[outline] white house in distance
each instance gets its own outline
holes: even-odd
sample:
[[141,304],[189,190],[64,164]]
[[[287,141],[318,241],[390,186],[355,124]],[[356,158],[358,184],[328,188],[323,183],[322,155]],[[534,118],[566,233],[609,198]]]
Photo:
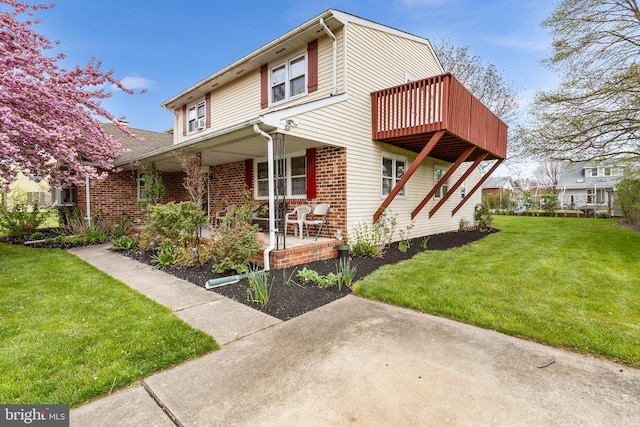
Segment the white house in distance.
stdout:
[[[175,150],[199,155],[208,179],[208,200],[206,205],[211,217],[221,207],[241,203],[243,191],[248,190],[256,201],[271,205],[271,221],[281,233],[286,228],[281,221],[285,213],[300,205],[329,204],[328,225],[320,240],[303,252],[298,248],[278,248],[272,251],[272,268],[320,259],[335,257],[336,234],[347,234],[364,221],[378,220],[385,211],[397,216],[397,231],[413,224],[411,238],[458,229],[461,218],[473,223],[474,206],[482,201],[479,189],[483,181],[478,165],[483,161],[496,161],[489,175],[506,157],[507,126],[465,89],[452,75],[445,73],[428,40],[341,11],[327,10],[197,83],[190,85],[161,105],[174,113],[173,142],[155,146],[119,162],[124,171],[111,175],[104,185],[116,188],[120,196],[137,202],[140,196],[136,178],[145,167],[162,173],[170,200],[186,200],[186,192],[180,190],[183,171]],[[83,210],[86,188],[78,188],[77,205]],[[142,220],[142,209],[132,208],[130,214]],[[90,198],[93,209],[100,209],[101,202]]]
[[561,209],[581,210],[586,213],[594,214],[600,211],[606,211],[615,216],[621,216],[620,207],[616,200],[616,183],[622,176],[623,171],[622,167],[610,164],[595,164],[584,162],[572,163],[563,161],[562,168],[556,189]]

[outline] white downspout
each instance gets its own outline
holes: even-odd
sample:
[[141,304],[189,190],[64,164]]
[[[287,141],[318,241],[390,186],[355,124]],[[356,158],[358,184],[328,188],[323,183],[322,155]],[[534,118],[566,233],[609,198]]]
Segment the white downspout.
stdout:
[[326,33],[332,38],[333,42],[332,52],[333,56],[332,73],[332,91],[331,96],[335,96],[337,93],[337,40],[335,36],[331,31],[326,25],[323,18],[320,18],[320,24],[323,28]]
[[86,204],[86,212],[87,224],[90,228],[91,226],[91,217],[90,196],[90,189],[89,176],[85,177],[85,182]]
[[264,271],[270,271],[269,260],[269,254],[275,247],[277,237],[275,227],[275,199],[274,176],[274,172],[273,168],[274,164],[274,155],[273,140],[271,136],[265,132],[261,130],[257,124],[254,124],[253,128],[255,133],[261,135],[267,139],[268,147],[268,194],[269,216],[269,246],[264,251]]

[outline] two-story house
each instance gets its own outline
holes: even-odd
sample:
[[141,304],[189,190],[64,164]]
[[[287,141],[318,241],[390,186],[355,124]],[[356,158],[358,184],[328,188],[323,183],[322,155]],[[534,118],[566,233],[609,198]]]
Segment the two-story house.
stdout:
[[612,164],[597,164],[585,162],[573,163],[563,162],[562,168],[556,188],[561,207],[563,209],[581,210],[586,213],[593,215],[600,211],[606,212],[615,216],[621,216],[620,208],[616,200],[616,182],[622,176],[623,168]]
[[[478,167],[482,161],[496,161],[488,176],[506,157],[507,127],[449,74],[445,73],[427,39],[336,10],[327,10],[174,96],[161,105],[174,114],[173,142],[120,160],[124,172],[110,176],[106,185],[117,186],[120,196],[134,202],[141,197],[135,179],[143,164],[164,174],[169,199],[186,199],[179,180],[183,173],[176,151],[198,154],[208,179],[207,209],[211,215],[222,206],[240,203],[243,191],[248,189],[256,200],[271,204],[270,222],[277,225],[283,214],[300,205],[329,204],[328,227],[322,236],[331,240],[310,251],[316,259],[335,257],[336,234],[348,235],[361,222],[377,220],[385,210],[397,216],[397,231],[413,224],[411,238],[458,229],[461,218],[473,223],[474,206],[480,202],[481,173]],[[271,266],[288,265],[294,257],[275,254],[276,259],[287,259]],[[78,202],[81,206],[84,196],[79,188]],[[132,214],[141,217],[141,211],[134,207]]]

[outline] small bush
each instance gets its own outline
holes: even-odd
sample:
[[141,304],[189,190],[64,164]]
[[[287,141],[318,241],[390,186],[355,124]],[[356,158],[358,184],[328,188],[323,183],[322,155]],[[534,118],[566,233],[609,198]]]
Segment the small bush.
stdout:
[[308,283],[313,284],[321,288],[329,288],[333,286],[338,284],[339,280],[338,275],[334,273],[330,273],[326,275],[320,275],[317,271],[308,269],[309,268],[305,267],[300,271],[298,272],[297,277],[304,283]]
[[215,263],[215,272],[220,273],[233,270],[240,273],[247,271],[249,260],[261,249],[262,245],[257,239],[258,227],[259,226],[237,221],[232,225],[224,223],[219,226],[212,235],[211,249],[210,247],[211,256]]
[[160,235],[162,239],[166,239],[176,243],[187,244],[191,244],[200,226],[206,224],[206,217],[203,211],[197,205],[192,202],[172,202],[162,205],[151,205],[147,206],[147,218],[145,234],[152,236]]
[[348,240],[351,245],[351,251],[353,256],[374,257],[378,258],[383,256],[385,246],[389,245],[394,234],[397,223],[397,215],[389,216],[385,210],[376,223],[364,222],[357,224],[349,235]]
[[46,219],[46,214],[40,212],[37,204],[34,204],[31,211],[27,210],[27,205],[22,203],[15,203],[11,210],[7,210],[4,206],[0,205],[0,229],[3,229],[9,236],[22,237],[27,236],[35,232],[37,228],[41,226]]
[[487,203],[483,202],[475,206],[474,213],[474,218],[476,226],[479,230],[484,231],[488,230],[492,227],[493,219],[492,215]]

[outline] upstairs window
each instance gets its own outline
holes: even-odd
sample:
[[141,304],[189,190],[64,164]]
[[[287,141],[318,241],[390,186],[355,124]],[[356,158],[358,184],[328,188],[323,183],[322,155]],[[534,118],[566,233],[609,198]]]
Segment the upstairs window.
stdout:
[[188,120],[188,133],[190,133],[201,130],[205,129],[206,125],[205,110],[205,101],[204,100],[188,108],[187,114]]
[[272,104],[282,102],[295,97],[306,94],[307,90],[307,62],[306,55],[304,54],[281,64],[277,65],[271,69],[270,77],[271,99]]
[[[391,190],[397,185],[406,172],[407,160],[405,156],[399,156],[387,153],[384,153],[382,159],[382,196],[384,197],[390,194]],[[398,192],[397,196],[402,197],[406,197],[406,185]]]

